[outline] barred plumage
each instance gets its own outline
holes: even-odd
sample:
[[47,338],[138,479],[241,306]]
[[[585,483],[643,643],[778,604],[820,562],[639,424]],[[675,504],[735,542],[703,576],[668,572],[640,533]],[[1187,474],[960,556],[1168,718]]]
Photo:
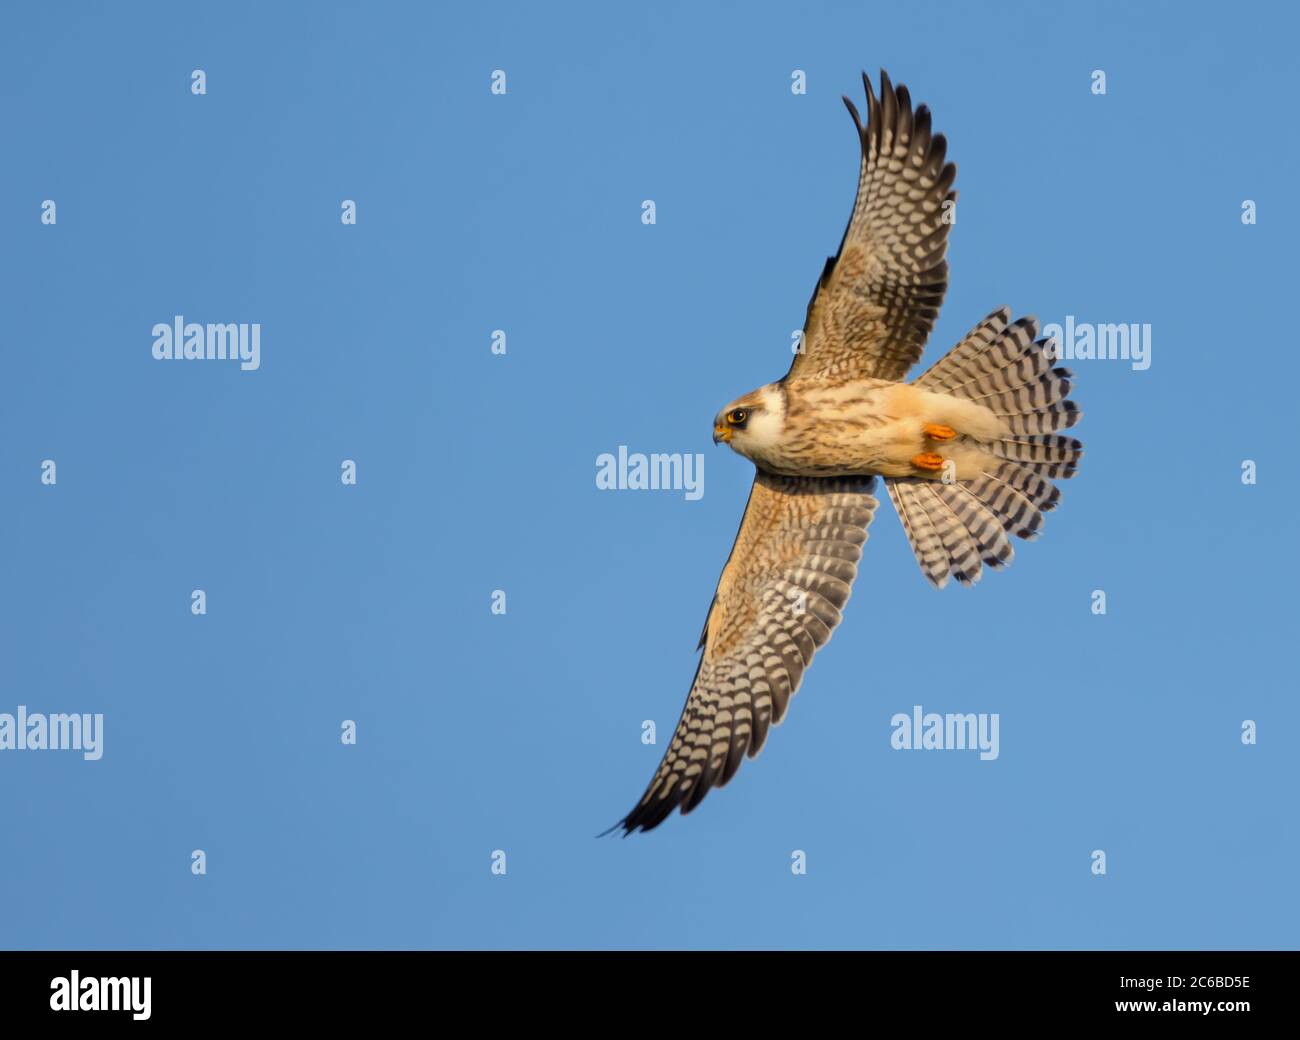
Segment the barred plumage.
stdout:
[[[913,110],[907,87],[894,87],[882,69],[879,100],[864,73],[868,120],[864,128],[857,109],[847,97],[843,99],[857,127],[861,151],[858,192],[837,256],[828,260],[809,305],[805,329],[805,351],[794,358],[790,378],[844,377],[900,379],[919,358],[947,289],[948,269],[945,256],[956,192],[950,190],[956,174],[955,164],[945,162],[947,144],[943,135],[931,133],[931,114],[924,104]],[[858,347],[869,340],[870,352]]]
[[677,807],[688,813],[712,787],[727,784],[745,756],[754,757],[764,745],[769,726],[779,723],[817,649],[826,644],[841,619],[875,507],[872,477],[832,479],[776,476],[758,472],[731,557],[725,567],[702,635],[703,654],[680,720],[665,756],[638,805],[621,823],[627,832],[652,829]]
[[941,588],[949,577],[968,585],[980,578],[980,567],[971,567],[966,545],[954,537],[946,540],[940,553],[931,540],[914,538],[918,511],[936,512],[940,523],[953,513],[977,543],[988,551],[982,561],[998,567],[1013,558],[1009,542],[1004,549],[987,536],[990,522],[1023,539],[1035,538],[1044,521],[1041,514],[1055,508],[1061,493],[1046,477],[1071,477],[1083,450],[1079,440],[1057,436],[1055,432],[1075,425],[1081,414],[1076,404],[1068,399],[1072,374],[1064,368],[1054,368],[1044,340],[1036,340],[1038,325],[1031,316],[1010,323],[1010,310],[1001,307],[978,324],[959,344],[916,381],[917,386],[981,404],[1003,420],[1007,435],[996,439],[974,442],[991,463],[978,473],[939,487],[945,489],[937,495],[948,508],[946,513],[914,487],[929,488],[933,482],[911,478],[887,479],[886,486],[902,518],[906,507],[904,525],[923,572],[932,583]]
[[715,417],[714,436],[754,462],[757,473],[742,523],[707,616],[695,679],[668,749],[641,799],[620,824],[625,833],[657,827],[676,807],[687,813],[763,747],[770,726],[780,722],[814,655],[840,623],[876,503],[870,494],[875,476],[882,476],[923,573],[933,585],[976,583],[986,568],[1004,568],[1015,555],[1011,537],[1033,538],[1060,496],[1051,479],[1073,475],[1083,451],[1078,441],[1059,433],[1079,421],[1068,370],[1055,367],[1032,317],[1013,321],[1006,307],[991,313],[913,384],[900,382],[921,354],[945,294],[955,166],[946,161],[946,141],[932,131],[930,114],[882,72],[879,100],[866,80],[867,123],[846,97],[861,149],[857,196],[836,257],[827,261],[808,307],[802,347],[785,377],[735,401]]

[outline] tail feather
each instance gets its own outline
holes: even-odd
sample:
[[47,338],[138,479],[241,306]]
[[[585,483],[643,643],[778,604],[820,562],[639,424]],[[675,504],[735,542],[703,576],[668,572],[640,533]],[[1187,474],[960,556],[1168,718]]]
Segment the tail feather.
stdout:
[[1006,477],[998,477],[996,473],[980,473],[979,477],[965,483],[968,490],[989,508],[1006,529],[1016,537],[1032,541],[1043,524],[1043,508]]
[[1061,492],[1057,487],[1031,470],[1011,464],[1004,464],[997,467],[987,478],[1009,486],[1021,494],[1039,510],[1043,512],[1048,512],[1054,509],[1060,500]]
[[957,346],[916,380],[916,384],[937,391],[950,391],[951,387],[970,377],[965,368],[967,362],[991,351],[1003,335],[1011,318],[1010,308],[1002,307],[990,314],[968,333]]
[[981,572],[981,559],[976,541],[963,522],[935,491],[932,482],[926,481],[918,491],[918,499],[923,503],[948,556],[950,576],[960,584],[972,584],[979,579]]
[[986,473],[967,483],[972,493],[997,514],[1006,529],[1023,540],[1034,540],[1043,524],[1042,508],[1014,484],[1006,472],[1002,476]]
[[944,484],[932,481],[930,488],[948,507],[975,543],[982,563],[994,569],[1001,568],[1010,562],[1014,555],[1014,550],[998,517],[989,510],[984,502],[967,487],[961,484]]
[[1009,309],[1001,308],[984,319],[950,352],[916,381],[924,389],[976,402],[1001,417],[1007,431],[1003,438],[973,442],[990,461],[981,473],[949,483],[918,477],[886,479],[885,484],[926,578],[940,588],[951,578],[965,585],[979,580],[983,564],[995,569],[1009,564],[1014,554],[1009,535],[1032,540],[1043,526],[1043,514],[1055,508],[1061,496],[1051,479],[1072,477],[1083,454],[1081,441],[1059,433],[1076,425],[1082,414],[1069,396],[1074,376],[1068,369],[1054,367],[1044,340],[1036,340],[1039,325],[1031,316],[1012,321]]
[[928,499],[922,502],[920,492],[924,490],[924,484],[919,481],[886,480],[885,484],[888,493],[902,522],[906,534],[927,580],[937,587],[942,587],[947,581],[950,569],[950,556],[936,531],[928,511]]
[[1009,437],[998,441],[986,442],[983,446],[989,453],[1006,460],[1019,463],[1023,466],[1043,472],[1039,467],[1058,466],[1069,467],[1069,472],[1049,472],[1044,475],[1053,476],[1071,476],[1083,454],[1081,442],[1074,438],[1051,435],[1030,436]]
[[1007,370],[986,378],[971,388],[974,392],[968,395],[968,399],[976,401],[1000,415],[1017,415],[1058,403],[1067,398],[1071,387],[1072,372],[1065,368],[1044,370],[1023,360],[1014,366],[1022,371],[1012,374]]

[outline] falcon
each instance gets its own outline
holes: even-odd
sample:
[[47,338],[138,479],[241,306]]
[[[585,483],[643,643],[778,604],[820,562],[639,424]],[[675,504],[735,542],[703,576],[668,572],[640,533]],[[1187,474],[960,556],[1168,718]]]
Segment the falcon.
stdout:
[[840,622],[877,503],[872,492],[881,477],[925,577],[933,586],[976,583],[985,567],[998,570],[1013,559],[1012,537],[1032,539],[1060,497],[1052,479],[1072,477],[1083,453],[1080,441],[1063,435],[1082,415],[1069,397],[1071,372],[1053,366],[1053,352],[1031,316],[1014,320],[1006,307],[991,312],[936,364],[911,383],[903,379],[922,354],[948,285],[946,247],[957,195],[944,137],[932,132],[930,111],[882,71],[879,98],[864,73],[866,125],[849,97],[843,98],[859,135],[861,159],[856,198],[838,253],[827,261],[807,309],[801,344],[786,376],[730,402],[713,420],[713,438],[754,463],[755,478],[738,534],[705,620],[696,675],[671,743],[641,799],[619,824],[625,834],[657,827],[674,809],[691,812],[711,789],[729,783],[745,757],[754,757],[781,719],[809,664]]

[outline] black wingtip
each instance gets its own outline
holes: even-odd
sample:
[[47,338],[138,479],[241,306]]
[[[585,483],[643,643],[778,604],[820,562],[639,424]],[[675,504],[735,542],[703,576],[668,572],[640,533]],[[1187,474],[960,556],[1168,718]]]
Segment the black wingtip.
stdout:
[[[626,828],[627,822],[627,817],[617,822],[609,828],[595,835],[595,839],[600,839],[605,837],[622,827]],[[625,829],[624,837],[631,833],[631,828]]]
[[847,95],[843,95],[842,99],[854,122],[860,136],[863,132],[863,126],[858,109]]

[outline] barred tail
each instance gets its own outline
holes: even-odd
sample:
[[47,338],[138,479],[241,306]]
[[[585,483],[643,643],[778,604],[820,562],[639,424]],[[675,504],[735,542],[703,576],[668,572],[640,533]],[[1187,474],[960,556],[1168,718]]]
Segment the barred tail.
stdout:
[[1043,514],[1056,507],[1061,494],[1051,481],[1073,476],[1083,453],[1081,441],[1057,433],[1073,426],[1082,415],[1076,404],[1068,399],[1072,376],[1068,370],[1054,367],[1033,317],[1010,322],[1010,310],[1002,308],[988,316],[945,356],[915,382],[918,387],[978,402],[1001,417],[1009,431],[1003,439],[973,442],[990,461],[979,475],[949,484],[922,478],[888,478],[885,484],[926,578],[940,588],[951,578],[965,585],[979,580],[984,566],[998,569],[1012,561],[1013,551],[1008,535],[1032,540],[1043,525]]

